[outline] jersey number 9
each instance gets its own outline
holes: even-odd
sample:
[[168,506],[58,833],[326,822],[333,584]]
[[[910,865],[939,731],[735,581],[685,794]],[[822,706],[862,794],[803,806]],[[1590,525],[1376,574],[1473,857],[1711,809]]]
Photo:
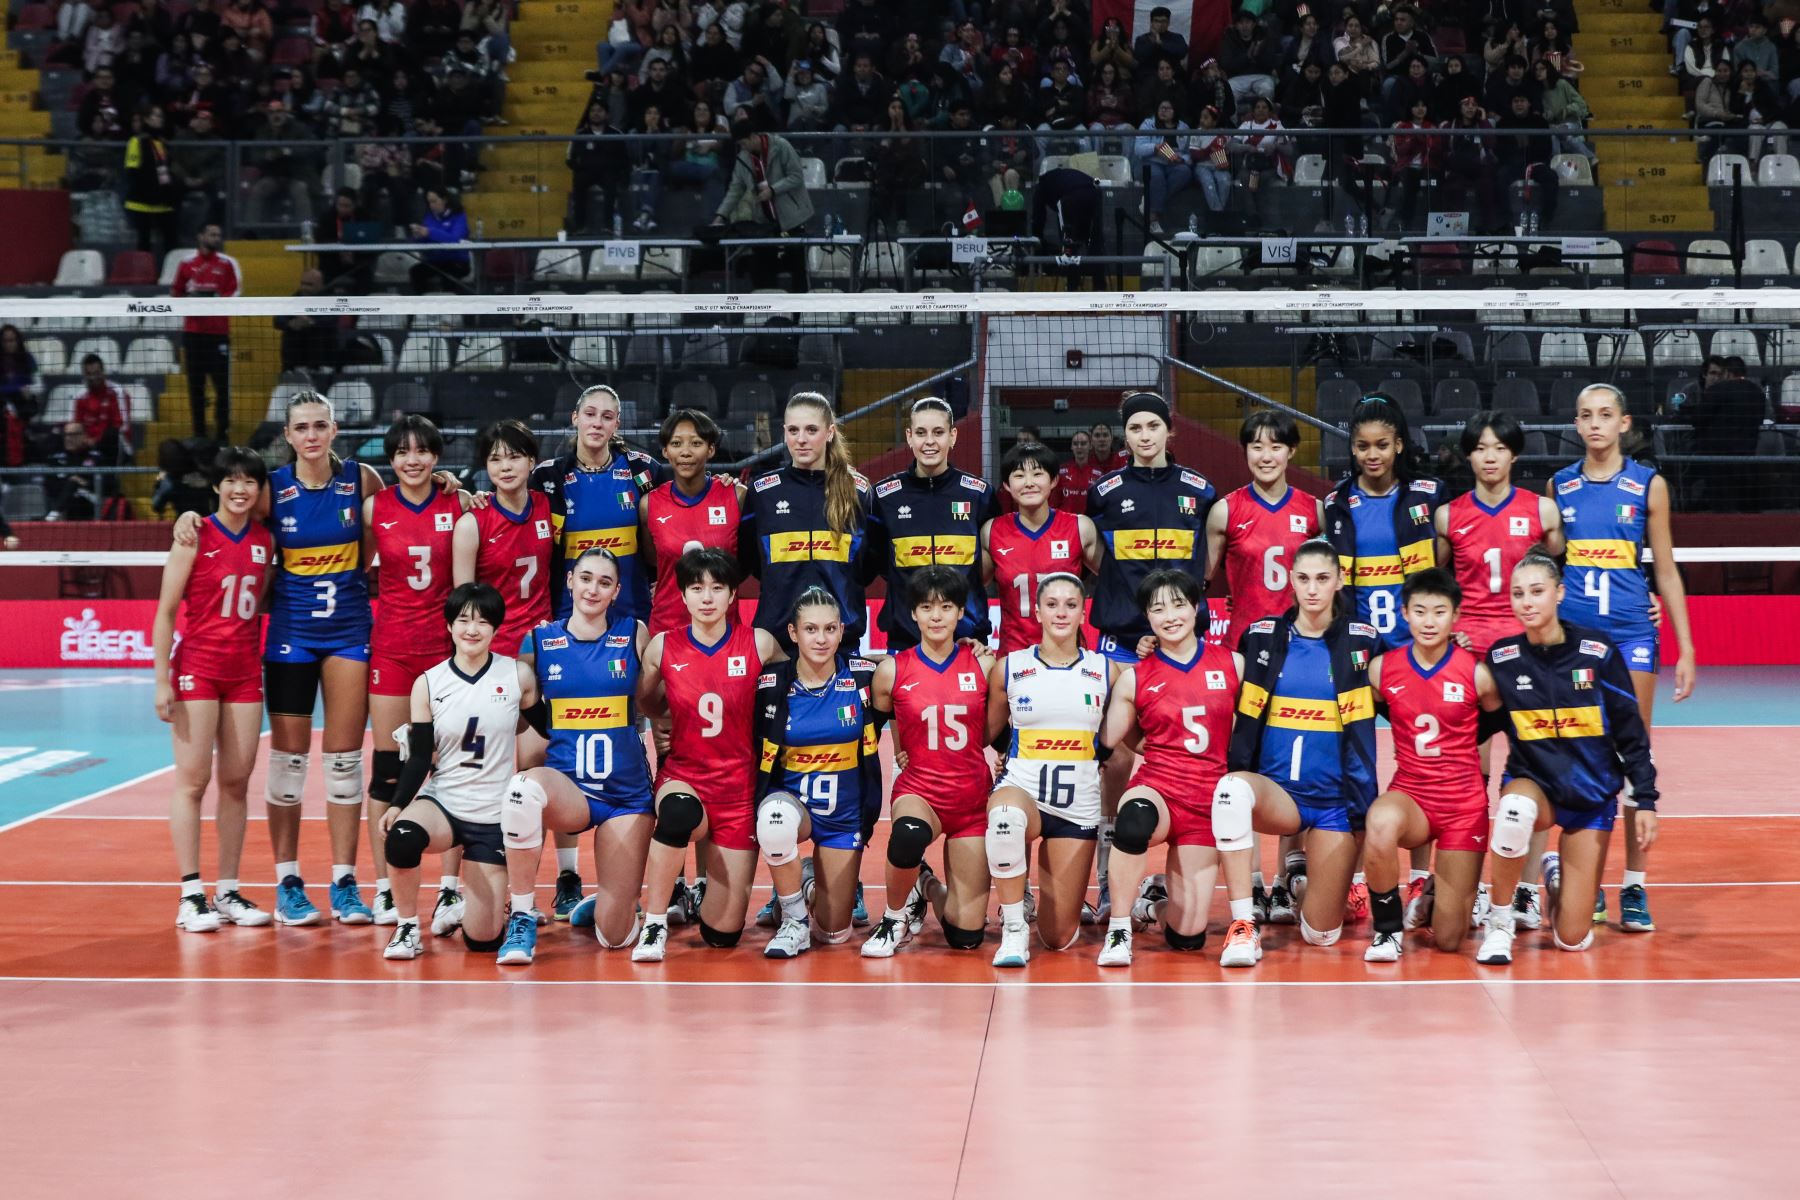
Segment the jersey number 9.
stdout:
[[803,777],[800,796],[809,809],[820,816],[831,816],[837,807],[839,777],[835,774],[810,774]]

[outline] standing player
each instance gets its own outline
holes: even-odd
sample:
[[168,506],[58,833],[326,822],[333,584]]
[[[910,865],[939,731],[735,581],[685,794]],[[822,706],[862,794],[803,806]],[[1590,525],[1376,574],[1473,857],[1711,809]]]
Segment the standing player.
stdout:
[[629,616],[615,617],[609,610],[621,587],[619,568],[610,550],[593,545],[576,556],[570,569],[571,616],[537,628],[521,648],[521,660],[537,680],[546,703],[549,745],[545,764],[522,771],[511,779],[501,817],[510,894],[510,916],[497,959],[501,964],[528,964],[534,959],[537,935],[533,897],[545,831],[572,836],[594,829],[597,889],[570,913],[571,926],[593,926],[597,941],[610,950],[636,944],[640,895],[653,814],[648,765],[634,700],[647,633],[642,623]]
[[[1078,430],[1071,436],[1069,446],[1070,457],[1055,471],[1054,492],[1049,501],[1056,509],[1075,514],[1085,514],[1088,494],[1093,482],[1104,472],[1092,455],[1092,438],[1088,432]],[[1009,477],[1002,469],[1002,484]]]
[[1169,846],[1167,881],[1154,889],[1163,893],[1127,916],[1112,916],[1099,959],[1102,967],[1131,964],[1133,918],[1161,919],[1171,949],[1197,952],[1203,945],[1215,878],[1223,862],[1232,919],[1220,966],[1249,967],[1262,957],[1251,890],[1252,807],[1243,788],[1221,789],[1243,659],[1236,652],[1208,645],[1201,633],[1203,594],[1200,584],[1184,571],[1158,570],[1142,583],[1138,597],[1157,639],[1158,649],[1122,674],[1113,690],[1101,743],[1114,747],[1142,741],[1142,756],[1121,801],[1115,832],[1113,870],[1122,894],[1136,894],[1149,848],[1161,843]]
[[1039,582],[1053,573],[1080,576],[1098,569],[1102,551],[1094,521],[1079,513],[1086,507],[1085,491],[1072,509],[1051,506],[1052,497],[1061,495],[1061,479],[1052,452],[1040,444],[1024,443],[1011,447],[1001,461],[1001,479],[1017,510],[986,523],[981,534],[983,582],[993,588],[1000,608],[999,651],[1002,656],[1037,644],[1043,636],[1034,616]]
[[[977,949],[984,938],[989,888],[984,842],[987,800],[994,776],[987,756],[988,676],[995,660],[986,653],[958,643],[957,633],[968,602],[966,575],[947,566],[933,565],[912,572],[905,601],[922,642],[880,662],[873,679],[872,704],[877,711],[893,713],[897,753],[906,763],[893,784],[886,878],[887,909],[861,951],[864,957],[890,957],[911,939],[927,901],[936,908],[946,941],[955,950]],[[940,835],[946,838],[944,854],[947,884],[935,881],[924,863],[925,852]]]
[[1405,913],[1398,886],[1396,849],[1436,848],[1434,896],[1428,892],[1415,921],[1430,919],[1437,949],[1454,952],[1465,935],[1488,836],[1487,786],[1476,741],[1482,702],[1496,697],[1493,678],[1485,662],[1450,640],[1463,592],[1446,571],[1432,568],[1410,577],[1403,586],[1402,609],[1410,633],[1409,645],[1388,651],[1370,666],[1369,679],[1375,695],[1384,701],[1394,736],[1396,769],[1386,791],[1371,804],[1366,823],[1365,857],[1374,933],[1364,961],[1393,962],[1401,955]]
[[979,552],[979,531],[998,514],[993,489],[983,480],[952,465],[949,458],[958,438],[951,406],[940,398],[925,396],[912,404],[904,437],[915,462],[875,485],[869,514],[864,579],[885,578],[890,602],[883,607],[880,622],[892,654],[919,644],[919,635],[907,606],[908,581],[914,572],[929,564],[950,567],[964,576],[967,607],[957,626],[957,637],[986,642],[991,628]]
[[[1652,555],[1656,590],[1673,628],[1677,645],[1673,699],[1678,703],[1693,693],[1695,660],[1685,591],[1674,556],[1670,525],[1671,500],[1667,483],[1654,468],[1627,458],[1620,446],[1633,425],[1622,393],[1611,385],[1595,383],[1578,394],[1575,426],[1588,451],[1582,461],[1560,470],[1552,479],[1549,494],[1560,507],[1566,533],[1569,577],[1561,614],[1567,621],[1601,630],[1611,639],[1628,668],[1646,730],[1652,722],[1659,655],[1649,580],[1642,566],[1646,548]],[[1625,796],[1626,866],[1620,897],[1621,926],[1628,931],[1654,930],[1645,887],[1650,838],[1642,834],[1633,795]],[[1604,894],[1597,893],[1594,920],[1605,921]]]
[[[416,678],[410,698],[410,723],[401,733],[410,749],[382,825],[394,890],[397,926],[383,953],[387,959],[413,959],[423,950],[418,921],[419,870],[424,854],[463,852],[470,898],[458,916],[468,950],[490,953],[499,947],[507,910],[505,854],[499,821],[503,799],[514,767],[514,739],[521,712],[537,703],[536,680],[514,658],[492,652],[492,643],[505,618],[505,603],[497,589],[487,584],[460,584],[447,596],[444,611],[455,653]],[[428,771],[433,775],[430,790],[421,793]],[[433,931],[448,935],[454,927]]]
[[[684,599],[690,623],[652,636],[645,653],[638,691],[644,711],[668,716],[670,751],[659,759],[655,790],[655,822],[645,870],[646,893],[652,897],[677,889],[689,842],[700,841],[700,877],[694,900],[702,941],[717,948],[735,947],[741,935],[756,862],[752,795],[757,767],[750,726],[762,664],[781,655],[773,635],[737,621],[737,593],[741,578],[732,555],[719,547],[696,547],[676,558],[670,584]],[[666,953],[668,916],[651,905],[632,955],[634,961],[661,961]]]
[[1099,838],[1101,802],[1098,736],[1110,688],[1121,668],[1081,644],[1084,596],[1078,577],[1054,574],[1039,581],[1036,617],[1044,633],[1039,645],[1010,653],[994,665],[989,682],[987,734],[991,740],[1010,724],[1012,731],[1004,774],[989,800],[985,840],[989,871],[1001,906],[1002,936],[993,965],[1008,968],[1024,967],[1030,958],[1026,912],[1026,877],[1031,840],[1042,838],[1039,860],[1040,900],[1036,927],[1047,949],[1067,950],[1080,934],[1083,904]]
[[[261,457],[245,447],[227,447],[210,467],[220,507],[202,523],[197,546],[173,545],[164,569],[154,629],[157,716],[172,726],[176,772],[170,818],[182,893],[176,925],[188,933],[217,931],[222,920],[242,926],[268,925],[271,916],[240,895],[238,875],[247,819],[247,788],[259,740],[263,696],[260,676],[243,671],[258,651],[262,600],[273,571],[271,534],[253,520],[269,476]],[[216,775],[218,786],[217,834],[219,875],[210,905],[200,878],[201,805],[209,780]],[[177,617],[182,633],[176,644]]]
[[1090,431],[1091,457],[1094,464],[1096,479],[1111,471],[1127,466],[1132,462],[1132,456],[1127,449],[1115,449],[1115,436],[1107,422],[1097,422]]

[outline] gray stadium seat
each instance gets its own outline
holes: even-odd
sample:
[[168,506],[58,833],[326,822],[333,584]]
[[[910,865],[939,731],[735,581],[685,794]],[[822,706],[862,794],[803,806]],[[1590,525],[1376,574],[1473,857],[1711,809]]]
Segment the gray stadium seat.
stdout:
[[1495,386],[1490,403],[1492,410],[1511,413],[1522,418],[1533,420],[1542,415],[1536,385],[1528,379],[1509,378],[1499,380]]
[[1345,425],[1351,413],[1364,394],[1358,381],[1347,379],[1333,379],[1319,384],[1316,393],[1316,415],[1321,421],[1335,425]]
[[1465,420],[1481,409],[1481,404],[1479,387],[1474,380],[1461,378],[1442,379],[1435,385],[1432,400],[1432,413],[1435,423],[1444,423]]

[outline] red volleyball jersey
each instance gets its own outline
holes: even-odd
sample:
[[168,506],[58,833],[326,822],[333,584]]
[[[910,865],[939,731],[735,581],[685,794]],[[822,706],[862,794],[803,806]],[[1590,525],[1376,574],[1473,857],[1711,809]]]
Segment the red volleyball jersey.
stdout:
[[659,766],[658,782],[674,778],[695,788],[703,801],[713,804],[751,801],[756,763],[751,725],[761,664],[753,625],[732,623],[719,643],[708,648],[695,640],[690,625],[667,632],[663,642],[661,672],[671,724],[670,752]]
[[894,794],[910,793],[947,802],[977,794],[984,800],[994,780],[986,753],[987,681],[978,657],[969,647],[959,645],[946,663],[933,663],[918,646],[896,655],[892,701],[897,747],[907,755],[907,765],[894,785]]
[[1079,517],[1075,513],[1052,509],[1050,519],[1037,531],[1028,530],[1016,514],[996,518],[990,527],[988,548],[995,565],[995,591],[1001,611],[999,630],[999,650],[1002,655],[1038,644],[1043,632],[1035,616],[1036,589],[1042,576],[1058,573],[1082,574],[1083,558]]
[[1058,471],[1052,503],[1056,509],[1079,514],[1086,514],[1089,488],[1102,473],[1097,463],[1090,459],[1086,464],[1079,464],[1071,461],[1062,465]]
[[1136,664],[1135,698],[1143,759],[1133,781],[1141,775],[1151,787],[1155,779],[1191,781],[1190,794],[1202,792],[1209,805],[1212,789],[1225,772],[1239,681],[1230,649],[1202,643],[1201,651],[1190,663],[1180,664],[1159,650]]
[[528,508],[519,515],[506,511],[495,497],[485,508],[472,510],[480,539],[476,567],[476,578],[497,588],[506,602],[506,616],[491,648],[497,653],[515,657],[526,632],[551,619],[552,580],[550,576],[555,537],[549,501],[543,492],[530,491]]
[[1230,598],[1231,621],[1224,645],[1234,649],[1244,629],[1252,622],[1284,613],[1294,602],[1288,576],[1295,550],[1308,539],[1319,535],[1316,498],[1291,486],[1280,504],[1270,505],[1249,484],[1228,494],[1225,499],[1227,523],[1224,562]]
[[202,523],[194,562],[185,590],[179,616],[180,642],[175,650],[181,673],[216,679],[232,679],[256,670],[261,653],[262,626],[259,609],[265,578],[271,568],[273,536],[265,526],[252,522],[236,537],[226,530],[215,514]]
[[650,635],[687,626],[690,618],[675,578],[675,563],[685,551],[697,548],[719,548],[735,556],[740,514],[734,481],[714,476],[701,496],[691,499],[676,491],[673,480],[658,487],[646,497],[647,525],[657,567],[648,628]]
[[1443,658],[1429,670],[1419,668],[1410,646],[1393,649],[1382,656],[1380,700],[1386,704],[1394,740],[1396,768],[1391,787],[1408,792],[1414,799],[1455,801],[1481,795],[1485,804],[1486,786],[1480,767],[1477,731],[1480,707],[1476,684],[1477,657],[1452,643]]
[[1463,621],[1504,624],[1508,633],[1520,631],[1510,607],[1510,575],[1529,548],[1543,539],[1544,532],[1537,495],[1515,487],[1500,505],[1490,510],[1472,491],[1450,502],[1445,535],[1451,548],[1455,577],[1463,593],[1460,614]]
[[438,490],[421,506],[415,508],[404,499],[398,487],[389,487],[374,495],[371,520],[378,566],[376,577],[378,590],[370,653],[384,656],[449,655],[451,646],[443,607],[453,586],[453,528],[463,509],[455,494]]

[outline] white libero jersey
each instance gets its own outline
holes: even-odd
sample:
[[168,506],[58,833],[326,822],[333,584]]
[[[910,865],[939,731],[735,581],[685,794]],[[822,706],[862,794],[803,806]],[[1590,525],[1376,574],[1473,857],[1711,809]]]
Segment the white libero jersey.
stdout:
[[516,659],[493,653],[487,665],[475,676],[464,675],[449,659],[429,669],[424,676],[430,695],[435,744],[435,764],[432,779],[423,790],[453,816],[472,823],[498,824],[507,783],[515,772],[515,738],[520,709],[520,689]]
[[1067,667],[1049,667],[1033,647],[1010,652],[1005,659],[1005,678],[1012,734],[1003,784],[1016,786],[1033,796],[1040,810],[1083,827],[1097,826],[1101,815],[1100,775],[1095,753],[1109,690],[1109,661],[1097,651],[1083,650],[1078,661]]

